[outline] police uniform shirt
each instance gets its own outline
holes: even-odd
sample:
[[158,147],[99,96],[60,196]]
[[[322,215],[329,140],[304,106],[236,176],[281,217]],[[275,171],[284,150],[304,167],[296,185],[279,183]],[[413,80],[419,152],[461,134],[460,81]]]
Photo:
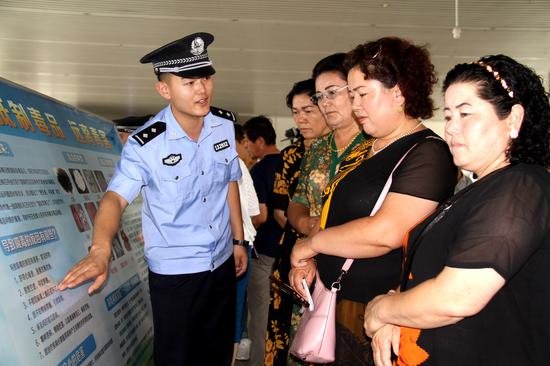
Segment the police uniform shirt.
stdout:
[[233,251],[229,207],[227,203],[228,183],[239,179],[241,175],[236,149],[232,122],[209,113],[204,119],[204,124],[197,142],[190,139],[176,121],[168,105],[130,138],[123,149],[122,155],[107,190],[120,194],[130,204],[142,190],[143,195],[142,224],[145,246],[145,258],[151,271],[160,274],[177,274],[194,273],[216,269],[230,257]]

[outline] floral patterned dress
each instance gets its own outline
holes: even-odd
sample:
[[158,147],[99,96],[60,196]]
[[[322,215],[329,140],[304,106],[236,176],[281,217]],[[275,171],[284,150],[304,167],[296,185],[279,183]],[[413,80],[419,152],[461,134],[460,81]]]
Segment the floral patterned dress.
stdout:
[[[288,154],[283,149],[283,166],[281,171],[276,173],[274,193],[282,193],[287,192],[287,204],[291,196],[293,202],[300,203],[309,208],[310,216],[320,216],[323,204],[321,196],[325,187],[336,173],[340,164],[353,148],[364,141],[366,135],[359,133],[345,150],[339,155],[335,145],[333,133],[329,133],[313,142],[303,158],[300,157],[301,165],[297,165],[296,150],[288,150]],[[279,365],[305,365],[288,353],[291,340],[298,326],[301,315],[301,307],[293,302],[291,297],[279,291],[276,287],[272,286],[266,345],[266,354],[264,362],[266,366]],[[282,245],[281,256],[276,259],[273,276],[288,284],[288,274],[290,270],[290,252],[299,235],[287,222],[284,234],[280,243]]]
[[[289,338],[288,333],[293,304],[292,299],[281,293],[275,285],[271,287],[271,299],[269,311],[268,330],[266,345],[265,365],[286,365],[286,355],[288,351]],[[295,191],[299,176],[301,163],[305,153],[305,146],[302,138],[281,151],[282,163],[275,174],[274,191],[274,208],[286,211],[290,200]],[[289,258],[293,246],[300,234],[287,222],[280,243],[280,256],[275,259],[273,276],[288,284],[289,260],[283,260]]]

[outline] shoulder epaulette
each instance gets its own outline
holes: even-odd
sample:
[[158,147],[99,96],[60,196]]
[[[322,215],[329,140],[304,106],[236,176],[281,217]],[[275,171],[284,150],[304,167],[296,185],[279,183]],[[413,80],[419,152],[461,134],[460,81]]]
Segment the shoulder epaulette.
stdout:
[[211,106],[210,110],[214,115],[222,118],[227,119],[233,122],[236,122],[236,117],[233,112],[215,107],[213,106]]
[[146,144],[161,134],[166,131],[166,123],[159,121],[146,128],[132,136],[134,140],[135,140],[142,146]]

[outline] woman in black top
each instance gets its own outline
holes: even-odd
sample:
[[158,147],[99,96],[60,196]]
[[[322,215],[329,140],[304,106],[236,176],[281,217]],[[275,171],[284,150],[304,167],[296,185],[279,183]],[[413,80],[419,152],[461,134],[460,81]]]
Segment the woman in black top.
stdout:
[[[336,364],[364,365],[373,363],[369,345],[362,328],[364,307],[374,297],[398,286],[401,266],[401,240],[406,231],[451,195],[456,181],[456,171],[446,144],[422,124],[421,119],[431,118],[433,111],[433,103],[429,96],[436,78],[426,49],[397,38],[384,38],[359,46],[347,55],[348,87],[356,117],[365,132],[375,138],[357,146],[340,166],[340,170],[325,190],[321,232],[296,244],[292,253],[293,270],[289,279],[297,290],[301,290],[300,280],[305,277],[310,284],[316,271],[312,257],[316,258],[322,284],[329,288],[339,275],[346,257],[356,259],[344,278],[338,295]],[[379,211],[373,217],[369,216],[392,170],[408,150],[409,153],[395,172],[390,190]]]
[[477,181],[457,194],[410,232],[401,292],[377,297],[369,304],[366,312],[365,329],[373,338],[373,347],[379,365],[391,365],[391,343],[398,356],[397,365],[548,365],[550,360],[550,285],[550,175],[547,171],[550,164],[550,106],[540,78],[531,70],[506,56],[488,56],[472,64],[460,64],[448,73],[443,87],[445,94],[446,139],[450,146],[454,161],[458,166],[475,174]]

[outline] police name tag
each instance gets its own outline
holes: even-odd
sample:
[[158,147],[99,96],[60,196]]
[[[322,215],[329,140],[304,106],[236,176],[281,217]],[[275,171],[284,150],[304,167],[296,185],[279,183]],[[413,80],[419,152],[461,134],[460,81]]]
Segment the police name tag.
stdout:
[[214,144],[214,150],[217,152],[225,149],[230,147],[228,140],[224,140]]
[[180,154],[170,154],[162,160],[164,165],[171,166],[173,166],[179,163],[182,159],[182,155]]

